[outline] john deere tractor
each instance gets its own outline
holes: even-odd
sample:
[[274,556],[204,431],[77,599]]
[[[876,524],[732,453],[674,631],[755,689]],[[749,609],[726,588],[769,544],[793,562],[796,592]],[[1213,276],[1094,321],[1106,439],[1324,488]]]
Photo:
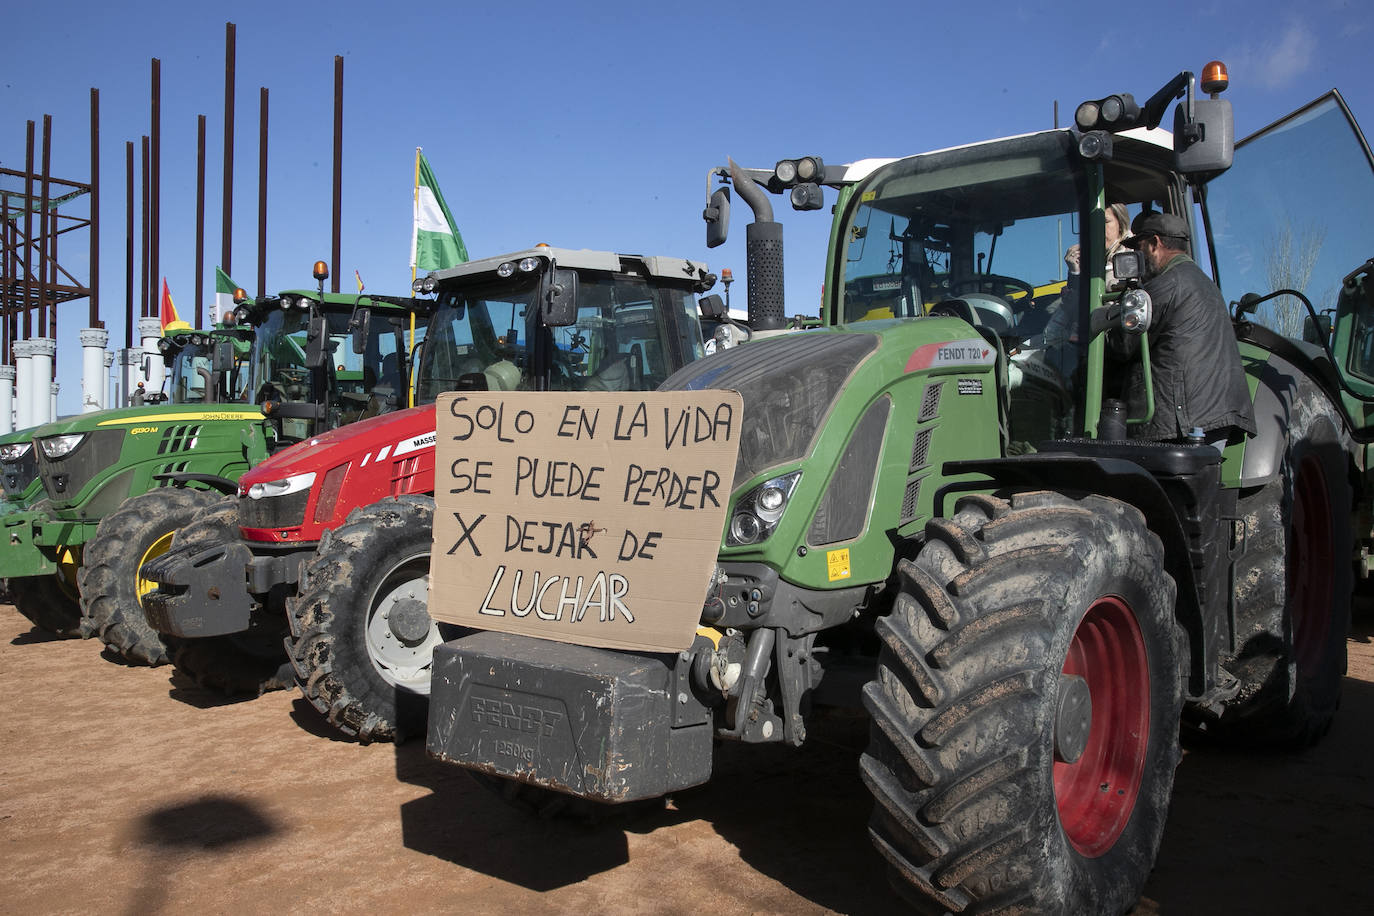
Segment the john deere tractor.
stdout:
[[[236,489],[238,475],[280,448],[348,422],[403,406],[407,382],[405,362],[413,300],[322,293],[327,268],[317,263],[318,290],[290,291],[238,305],[236,323],[254,329],[248,368],[253,403],[174,404],[88,413],[50,424],[36,431],[33,442],[46,497],[27,512],[6,517],[8,545],[0,564],[20,602],[26,593],[44,596],[48,613],[58,612],[68,628],[98,637],[129,660],[153,665],[167,660],[160,642],[143,619],[139,596],[152,587],[137,576],[142,563],[166,550],[172,536],[199,508]],[[53,589],[55,575],[63,590]]]
[[[1183,72],[1143,104],[1125,93],[1083,104],[1074,127],[837,168],[814,158],[781,161],[770,174],[733,170],[732,191],[755,211],[748,235],[750,324],[757,339],[681,369],[662,388],[737,390],[744,410],[728,505],[716,565],[680,622],[692,641],[657,654],[554,643],[518,631],[473,633],[435,648],[428,737],[429,753],[471,769],[508,798],[543,808],[561,797],[624,805],[709,781],[715,741],[801,745],[826,707],[862,708],[873,725],[858,774],[875,798],[869,832],[898,892],[922,912],[1117,913],[1137,901],[1161,841],[1177,762],[1181,724],[1240,741],[1301,745],[1322,735],[1339,699],[1353,575],[1352,504],[1367,505],[1369,273],[1327,275],[1339,295],[1336,345],[1285,338],[1242,317],[1219,347],[1240,349],[1260,431],[1219,451],[1206,443],[1141,441],[1130,434],[1153,413],[1175,409],[1149,397],[1151,307],[1133,251],[1118,257],[1107,289],[1105,215],[1110,202],[1174,214],[1192,224],[1193,255],[1216,272],[1220,233],[1208,184],[1233,164],[1232,122],[1223,67],[1211,63],[1196,98],[1194,74]],[[802,334],[768,336],[783,324],[782,245],[766,192],[786,193],[804,210],[821,206],[826,187],[838,191],[825,274],[825,327]],[[1228,227],[1264,244],[1255,204],[1235,199]],[[636,623],[622,617],[600,625],[601,639],[632,639]],[[1069,286],[1062,257],[1077,242],[1085,274]],[[1316,171],[1329,143],[1307,145],[1300,171]],[[1138,344],[1124,364],[1108,361],[1108,342]],[[706,213],[723,237],[721,194]],[[1177,98],[1172,135],[1155,129]],[[1064,308],[1068,334],[1045,340]],[[567,439],[570,462],[596,463]],[[465,562],[436,548],[436,564]],[[441,441],[438,464],[458,456]]]
[[703,264],[680,259],[541,247],[466,263],[417,280],[416,292],[437,297],[416,370],[418,407],[328,433],[275,455],[240,478],[238,496],[203,511],[143,573],[158,583],[144,601],[147,618],[173,648],[173,663],[204,686],[254,694],[273,681],[288,653],[303,694],[342,731],[363,740],[398,740],[424,730],[431,650],[443,640],[425,610],[434,486],[435,396],[453,390],[641,391],[652,388],[704,351],[693,295],[715,282]]
[[[166,364],[171,393],[147,392],[140,386],[130,397],[130,405],[153,407],[169,402],[179,405],[221,402],[242,402],[252,330],[229,324],[206,331],[190,330],[169,331],[159,341],[159,354]],[[18,549],[31,518],[19,514],[45,495],[39,478],[34,436],[47,434],[43,427],[33,427],[12,433],[0,440],[0,477],[4,490],[3,514],[8,518],[0,524],[7,542]],[[5,593],[34,624],[59,635],[80,636],[80,619],[75,586],[60,564],[57,576],[19,578],[17,590],[11,592],[5,579]],[[1,562],[7,570],[12,562],[26,562],[21,553],[0,551]]]

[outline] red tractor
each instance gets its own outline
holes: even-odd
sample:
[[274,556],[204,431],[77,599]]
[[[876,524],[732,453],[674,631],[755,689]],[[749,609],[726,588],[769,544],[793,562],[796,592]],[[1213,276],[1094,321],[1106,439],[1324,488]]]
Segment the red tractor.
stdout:
[[173,663],[201,685],[231,692],[255,692],[297,680],[308,699],[340,729],[363,740],[398,740],[424,730],[432,649],[444,639],[426,611],[434,483],[435,396],[450,390],[649,390],[704,351],[694,296],[715,283],[704,264],[680,259],[540,248],[464,264],[417,280],[416,293],[437,294],[425,337],[414,356],[418,406],[323,434],[273,456],[240,479],[238,496],[207,509],[179,535],[168,553],[143,568],[159,586],[144,599],[148,620],[168,643]]

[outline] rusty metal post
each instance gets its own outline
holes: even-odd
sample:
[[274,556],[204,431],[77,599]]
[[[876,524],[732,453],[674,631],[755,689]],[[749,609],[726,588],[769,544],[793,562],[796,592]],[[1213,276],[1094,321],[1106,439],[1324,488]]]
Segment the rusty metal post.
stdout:
[[331,254],[332,261],[331,284],[331,291],[337,294],[340,290],[341,254],[342,148],[343,114],[343,73],[344,59],[340,54],[334,57],[334,103],[332,239]]
[[39,252],[37,270],[39,282],[38,307],[40,311],[39,336],[56,339],[55,318],[56,302],[51,292],[50,268],[56,261],[56,225],[50,214],[51,186],[50,177],[52,126],[52,116],[46,113],[43,117],[43,128],[41,158],[39,228]]
[[132,141],[126,141],[126,226],[125,293],[124,300],[126,312],[125,331],[125,349],[132,347],[132,339],[134,319],[133,308],[134,299],[133,294],[135,231],[135,181],[134,146]]
[[225,77],[223,187],[222,198],[222,250],[220,266],[227,275],[231,275],[233,174],[235,97],[235,59],[236,43],[234,23],[226,23],[226,33],[225,44],[226,54]]
[[149,176],[150,160],[149,137],[145,134],[141,139],[141,175],[140,190],[142,214],[140,231],[141,239],[141,279],[140,308],[139,317],[149,316],[149,289],[150,217]]
[[105,328],[99,314],[99,266],[100,262],[99,243],[100,227],[99,218],[100,170],[99,147],[99,89],[91,87],[91,139],[90,220],[89,232],[90,236],[89,317],[89,328]]
[[257,297],[267,296],[266,285],[267,181],[267,172],[269,96],[267,87],[260,87],[260,108],[259,129],[260,133],[259,154],[258,207],[258,248]]
[[151,58],[151,109],[150,113],[151,129],[150,187],[149,272],[151,305],[148,316],[157,315],[160,302],[159,292],[160,262],[159,258],[160,244],[160,102],[161,88],[160,59]]
[[198,329],[203,327],[204,240],[205,234],[205,169],[206,147],[206,115],[197,115],[196,209],[195,278],[195,314],[194,327]]
[[33,253],[32,245],[33,233],[32,209],[35,129],[35,123],[31,120],[27,121],[26,143],[25,205],[23,235],[24,253],[24,273],[22,306],[24,310],[23,325],[23,339],[28,340],[33,334],[33,319],[31,306],[33,299],[32,271]]

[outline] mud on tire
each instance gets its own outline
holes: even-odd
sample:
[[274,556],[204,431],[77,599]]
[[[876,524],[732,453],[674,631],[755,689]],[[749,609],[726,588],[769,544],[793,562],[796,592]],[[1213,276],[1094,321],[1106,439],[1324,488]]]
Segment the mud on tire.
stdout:
[[199,511],[219,500],[221,495],[203,489],[159,488],[126,500],[119,508],[102,519],[94,537],[85,545],[82,567],[78,573],[83,633],[97,635],[105,644],[131,662],[153,666],[165,664],[169,657],[161,636],[147,623],[140,598],[155,585],[140,575],[141,565],[169,550],[175,532],[189,524]]
[[1236,654],[1225,665],[1241,682],[1241,691],[1210,730],[1226,738],[1241,742],[1303,747],[1325,735],[1339,702],[1342,678],[1346,670],[1346,637],[1349,629],[1354,580],[1352,534],[1349,512],[1353,502],[1341,422],[1331,401],[1307,378],[1301,375],[1291,401],[1287,442],[1277,478],[1259,489],[1242,493],[1238,506],[1245,528],[1245,552],[1236,565]]
[[407,495],[352,510],[345,524],[322,538],[315,555],[303,573],[298,596],[287,601],[292,633],[287,645],[298,682],[306,698],[340,730],[363,741],[402,741],[409,735],[424,734],[428,709],[429,675],[433,649],[443,639],[427,612],[427,587],[434,501],[430,496]]
[[1136,509],[1111,499],[1031,492],[1003,499],[977,495],[961,499],[952,518],[930,521],[920,554],[899,566],[900,591],[891,615],[878,621],[881,650],[877,678],[866,687],[864,700],[873,720],[870,744],[860,763],[876,802],[869,829],[897,891],[921,912],[1120,913],[1135,904],[1158,851],[1179,756],[1181,630],[1173,618],[1175,585],[1163,569],[1163,549]]

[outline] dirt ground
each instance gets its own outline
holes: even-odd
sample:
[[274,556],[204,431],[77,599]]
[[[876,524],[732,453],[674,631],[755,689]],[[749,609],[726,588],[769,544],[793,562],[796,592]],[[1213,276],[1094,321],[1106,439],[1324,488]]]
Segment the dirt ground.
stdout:
[[[362,746],[340,738],[295,691],[240,702],[223,702],[162,669],[127,667],[102,656],[98,643],[49,639],[8,606],[0,606],[0,695],[5,723],[0,761],[0,913],[456,912],[473,913],[898,913],[864,829],[870,804],[856,773],[863,729],[835,729],[830,741],[797,753],[775,748],[737,748],[724,756],[710,785],[680,795],[666,811],[626,824],[599,826],[531,821],[491,798],[460,770],[429,761],[422,743]],[[1362,613],[1352,638],[1343,707],[1325,743],[1305,754],[1254,756],[1192,748],[1179,769],[1168,830],[1139,914],[1368,913],[1374,841],[1374,614]]]

